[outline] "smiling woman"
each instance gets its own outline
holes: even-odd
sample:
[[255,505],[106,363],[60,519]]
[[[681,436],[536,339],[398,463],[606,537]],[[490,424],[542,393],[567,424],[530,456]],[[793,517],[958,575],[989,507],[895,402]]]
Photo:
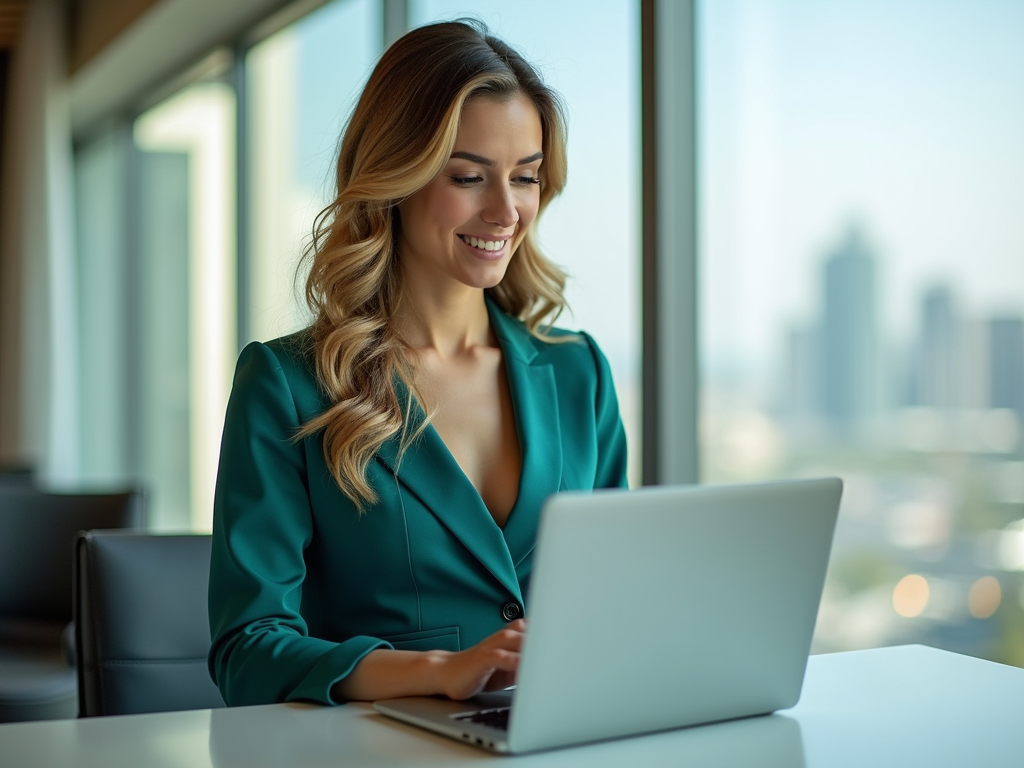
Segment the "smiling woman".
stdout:
[[456,22],[421,27],[397,41],[376,66],[341,140],[336,198],[316,220],[306,295],[315,320],[301,333],[245,348],[240,358],[226,418],[216,496],[210,589],[211,671],[229,705],[307,699],[324,703],[438,693],[460,698],[509,685],[516,677],[540,506],[549,494],[562,490],[626,485],[625,440],[608,363],[590,336],[551,327],[563,305],[564,275],[536,248],[532,226],[566,178],[564,121],[558,100],[516,51],[478,26]]
[[[488,97],[474,98],[464,107],[452,156],[440,175],[399,205],[401,228],[399,247],[404,282],[413,279],[419,290],[447,301],[452,289],[459,293],[496,286],[502,280],[512,255],[526,235],[538,212],[543,133],[539,113],[527,96],[518,95],[503,101]],[[461,289],[448,283],[453,280],[461,284]]]
[[[520,451],[506,379],[502,374],[500,349],[486,331],[488,322],[479,291],[497,286],[538,212],[543,133],[539,113],[531,101],[521,94],[501,101],[484,95],[471,99],[463,110],[451,159],[439,175],[400,204],[399,254],[402,283],[417,289],[405,293],[412,312],[400,320],[400,334],[411,345],[417,365],[417,386],[422,399],[435,414],[431,422],[499,525],[504,525],[516,499],[521,468]],[[449,316],[456,308],[465,319],[478,318],[465,329],[473,334],[444,337],[441,323],[422,323],[424,318]],[[446,402],[459,403],[459,408],[444,407]]]

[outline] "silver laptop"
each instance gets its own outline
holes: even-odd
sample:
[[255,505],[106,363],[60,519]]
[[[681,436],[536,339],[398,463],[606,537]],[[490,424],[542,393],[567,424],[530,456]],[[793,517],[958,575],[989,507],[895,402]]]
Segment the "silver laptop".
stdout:
[[795,705],[799,698],[829,556],[842,488],[838,478],[747,485],[668,487],[556,494],[543,507],[527,610],[528,625],[515,691],[485,694],[463,702],[437,697],[414,697],[375,702],[381,713],[496,752],[521,753],[767,713]]

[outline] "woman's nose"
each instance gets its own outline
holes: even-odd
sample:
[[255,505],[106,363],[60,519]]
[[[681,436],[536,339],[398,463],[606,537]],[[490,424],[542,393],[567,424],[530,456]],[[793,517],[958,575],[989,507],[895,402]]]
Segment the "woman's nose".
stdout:
[[484,220],[504,228],[509,228],[515,225],[519,219],[519,215],[514,203],[511,190],[507,184],[497,184],[488,196],[487,204],[481,215]]

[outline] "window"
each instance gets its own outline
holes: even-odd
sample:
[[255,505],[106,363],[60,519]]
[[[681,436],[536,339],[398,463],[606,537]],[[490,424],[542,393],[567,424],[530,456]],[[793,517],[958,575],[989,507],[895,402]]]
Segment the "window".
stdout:
[[146,478],[151,491],[152,523],[157,527],[209,529],[212,518],[213,495],[222,426],[236,350],[235,295],[234,92],[226,83],[213,80],[196,82],[139,116],[134,125],[135,159],[135,292],[134,321],[137,325],[137,473]]
[[1023,8],[1014,4],[928,3],[869,4],[718,0],[699,6],[702,462],[705,482],[838,473],[847,482],[815,644],[819,650],[840,650],[917,641],[1024,665],[1024,277],[1024,155]]
[[232,89],[216,74],[207,74],[136,117],[81,145],[76,152],[79,336],[82,383],[79,402],[81,474],[84,484],[99,487],[139,482],[150,494],[150,526],[159,529],[209,529],[220,437],[236,351],[235,298],[235,98]]
[[301,275],[296,274],[300,256],[310,236],[316,214],[334,198],[336,152],[341,131],[382,48],[382,13],[380,0],[336,0],[284,28],[252,48],[246,55],[249,147],[247,169],[249,183],[248,322],[243,335],[248,340],[266,340],[298,330],[307,323]]
[[[237,97],[228,77],[234,63],[228,51],[216,51],[193,69],[188,83],[129,122],[80,144],[76,153],[80,334],[83,385],[80,400],[82,480],[92,486],[138,482],[150,491],[151,525],[158,529],[209,529],[223,420],[240,339],[268,339],[300,328],[305,320],[294,278],[298,258],[317,212],[332,196],[334,154],[341,127],[382,46],[380,0],[335,0],[240,53],[245,72],[246,124],[237,126]],[[236,193],[239,176],[248,180],[244,217],[248,246],[238,262]],[[236,165],[239,127],[249,142],[241,175]]]
[[82,477],[91,485],[118,485],[129,481],[132,475],[133,438],[129,376],[132,335],[129,319],[129,306],[133,288],[128,253],[128,147],[131,140],[126,131],[114,129],[81,146],[75,156],[76,210],[77,214],[78,338],[81,383],[77,408],[80,419],[78,452]]
[[640,485],[640,280],[639,5],[631,0],[604,0],[588,4],[582,14],[579,5],[529,0],[515,3],[491,3],[454,0],[412,0],[409,17],[413,27],[440,20],[473,17],[486,22],[491,32],[505,39],[539,69],[545,81],[564,97],[569,117],[569,175],[567,188],[538,222],[538,240],[546,255],[568,272],[567,297],[571,311],[559,319],[560,326],[584,329],[594,336],[610,361],[629,444],[631,485]]

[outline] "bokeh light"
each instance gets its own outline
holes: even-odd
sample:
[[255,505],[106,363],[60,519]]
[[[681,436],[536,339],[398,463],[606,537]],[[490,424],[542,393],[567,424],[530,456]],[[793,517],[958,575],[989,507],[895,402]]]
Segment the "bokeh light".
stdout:
[[1000,582],[994,576],[986,576],[976,580],[969,591],[968,600],[968,607],[972,616],[981,619],[988,618],[994,614],[999,607],[1002,598]]
[[901,579],[894,588],[892,599],[894,610],[901,616],[908,618],[917,617],[923,612],[928,603],[930,594],[929,584],[925,578],[918,574],[909,574]]

